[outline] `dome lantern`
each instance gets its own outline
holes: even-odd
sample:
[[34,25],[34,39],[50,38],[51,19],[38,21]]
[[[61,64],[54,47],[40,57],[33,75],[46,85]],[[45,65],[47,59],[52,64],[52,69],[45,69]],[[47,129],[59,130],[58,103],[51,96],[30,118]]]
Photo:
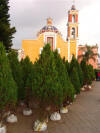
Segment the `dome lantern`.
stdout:
[[50,26],[52,25],[52,18],[47,18],[47,25]]

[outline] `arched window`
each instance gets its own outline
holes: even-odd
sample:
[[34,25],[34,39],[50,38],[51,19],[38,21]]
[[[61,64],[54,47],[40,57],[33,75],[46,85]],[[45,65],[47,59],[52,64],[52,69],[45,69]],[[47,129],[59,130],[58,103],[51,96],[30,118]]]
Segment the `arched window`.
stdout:
[[71,38],[74,39],[75,39],[75,28],[74,26],[71,30]]
[[75,15],[72,15],[72,23],[75,23]]

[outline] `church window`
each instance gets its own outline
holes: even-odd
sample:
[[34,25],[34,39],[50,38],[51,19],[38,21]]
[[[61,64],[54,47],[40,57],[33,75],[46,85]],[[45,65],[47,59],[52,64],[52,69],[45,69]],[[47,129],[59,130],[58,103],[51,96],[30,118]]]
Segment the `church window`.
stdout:
[[71,31],[71,38],[74,39],[75,39],[75,27],[73,27]]

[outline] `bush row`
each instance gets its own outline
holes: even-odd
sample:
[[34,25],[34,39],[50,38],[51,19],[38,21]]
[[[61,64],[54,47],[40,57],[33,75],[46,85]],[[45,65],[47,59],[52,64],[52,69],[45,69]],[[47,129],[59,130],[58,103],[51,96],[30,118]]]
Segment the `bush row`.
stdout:
[[54,107],[59,107],[61,106],[68,101],[72,102],[74,99],[74,95],[80,93],[80,89],[83,85],[87,84],[91,84],[95,77],[94,71],[92,66],[91,65],[87,65],[85,61],[83,60],[80,65],[74,56],[73,57],[70,63],[64,59],[61,58],[57,50],[53,51],[52,52],[49,44],[48,44],[44,47],[39,59],[38,58],[34,64],[30,61],[28,57],[27,57],[23,60],[20,63],[18,60],[17,53],[13,51],[12,51],[7,55],[6,56],[5,50],[2,43],[1,45],[0,43],[0,109],[9,105],[15,105],[18,100],[24,100],[26,103],[28,108],[29,106],[29,100],[34,99],[38,100],[42,108],[43,107],[51,106]]

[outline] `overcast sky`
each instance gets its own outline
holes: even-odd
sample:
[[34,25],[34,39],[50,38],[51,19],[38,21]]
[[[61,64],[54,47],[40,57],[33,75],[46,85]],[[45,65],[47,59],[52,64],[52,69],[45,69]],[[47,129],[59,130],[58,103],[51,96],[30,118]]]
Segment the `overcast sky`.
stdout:
[[[21,48],[22,42],[22,40],[27,39],[36,39],[36,35],[39,30],[44,26],[46,25],[46,20],[49,16],[50,17],[54,20],[53,21],[54,26],[56,26],[62,34],[64,39],[66,38],[67,34],[67,27],[66,27],[68,16],[68,11],[71,7],[73,2],[73,0],[10,0],[10,11],[11,21],[11,25],[16,27],[17,32],[16,33],[14,36],[15,37],[13,40],[14,46],[12,47],[20,49]],[[100,0],[76,0],[75,3],[76,7],[79,11],[79,43],[81,44],[85,44],[94,45],[97,43],[99,47],[100,41]]]

